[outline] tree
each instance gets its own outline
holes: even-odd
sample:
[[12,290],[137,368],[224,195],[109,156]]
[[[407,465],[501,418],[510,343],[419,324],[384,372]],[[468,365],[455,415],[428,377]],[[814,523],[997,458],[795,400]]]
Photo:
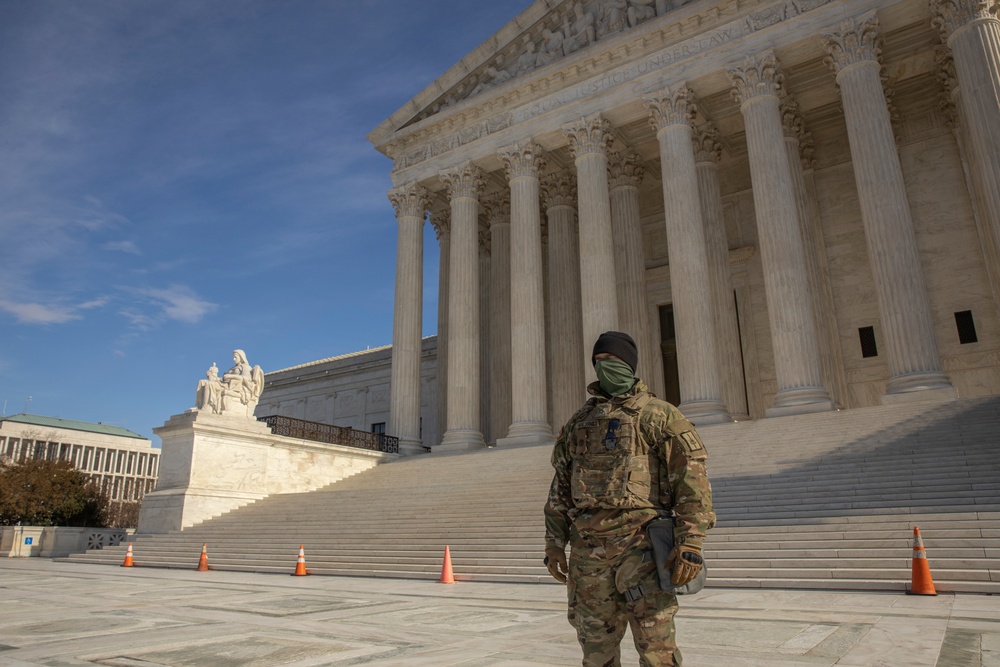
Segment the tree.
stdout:
[[0,462],[0,525],[75,526],[102,526],[107,499],[96,484],[85,474],[66,461],[26,460],[19,463]]

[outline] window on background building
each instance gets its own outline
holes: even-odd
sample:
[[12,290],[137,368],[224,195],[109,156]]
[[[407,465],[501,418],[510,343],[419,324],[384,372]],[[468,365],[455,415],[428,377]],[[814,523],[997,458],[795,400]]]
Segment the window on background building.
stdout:
[[377,434],[385,434],[386,430],[386,422],[380,422],[376,423],[371,423],[371,432]]

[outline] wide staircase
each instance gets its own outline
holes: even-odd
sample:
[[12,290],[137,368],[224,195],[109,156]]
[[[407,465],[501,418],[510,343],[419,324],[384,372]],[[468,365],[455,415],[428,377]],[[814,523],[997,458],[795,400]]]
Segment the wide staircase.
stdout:
[[[705,547],[711,586],[902,590],[909,585],[913,526],[920,527],[937,590],[1000,593],[1000,397],[951,402],[890,406],[705,427],[699,429],[707,444],[718,522]],[[299,545],[303,543],[310,574],[438,579],[445,545],[449,545],[457,581],[552,582],[541,562],[543,543],[542,508],[551,478],[548,446],[419,456],[389,463],[311,493],[274,496],[180,532],[133,537],[136,565],[193,569],[206,543],[211,569],[287,573],[294,569]],[[68,560],[119,565],[124,557],[125,545],[71,556]]]

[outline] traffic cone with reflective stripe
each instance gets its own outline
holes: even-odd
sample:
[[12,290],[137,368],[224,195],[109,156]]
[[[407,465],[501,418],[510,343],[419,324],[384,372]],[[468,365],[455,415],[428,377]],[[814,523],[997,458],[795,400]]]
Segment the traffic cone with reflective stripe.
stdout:
[[446,546],[444,556],[444,558],[441,576],[439,582],[449,584],[455,583],[452,566],[449,546]]
[[197,571],[209,571],[208,563],[207,558],[207,544],[203,544],[203,547],[199,561]]
[[133,567],[133,545],[131,541],[128,546],[127,552],[121,567]]
[[304,576],[308,574],[306,569],[306,565],[304,555],[304,545],[300,544],[296,567],[293,576]]
[[911,587],[907,594],[937,596],[919,529],[914,526],[913,533],[913,542],[912,565]]

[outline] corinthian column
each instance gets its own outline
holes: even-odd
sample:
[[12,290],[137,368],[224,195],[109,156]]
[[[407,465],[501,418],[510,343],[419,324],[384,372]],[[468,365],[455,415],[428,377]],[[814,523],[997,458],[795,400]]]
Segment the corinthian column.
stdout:
[[831,410],[835,407],[823,385],[819,350],[794,189],[784,146],[784,138],[778,95],[782,77],[772,52],[747,58],[743,65],[726,71],[734,87],[734,96],[740,102],[745,124],[751,175],[773,348],[777,387],[774,406],[766,412],[768,417]]
[[637,152],[630,148],[623,153],[609,153],[609,178],[618,304],[619,308],[619,328],[633,337],[637,343],[639,351],[637,375],[652,384],[654,363],[660,356],[652,345],[646,296],[645,264],[641,222],[639,214],[639,187],[645,174],[645,169]]
[[935,22],[952,53],[960,100],[956,102],[961,118],[960,124],[966,137],[964,144],[979,215],[980,237],[990,269],[996,307],[1000,310],[1000,271],[997,267],[1000,260],[1000,22],[996,0],[931,0],[931,6],[938,16]]
[[479,197],[483,182],[481,171],[469,161],[440,175],[450,193],[451,220],[449,308],[448,381],[447,429],[438,450],[464,450],[478,448],[485,445],[480,428],[480,374],[478,229]]
[[846,399],[846,388],[843,376],[835,309],[826,269],[824,245],[812,193],[807,188],[804,166],[810,159],[803,157],[804,153],[811,153],[811,135],[807,133],[797,103],[788,96],[781,101],[782,118],[785,135],[785,149],[789,165],[803,239],[804,255],[819,348],[823,383],[834,395],[835,403]]
[[990,208],[985,199],[989,197],[990,189],[995,183],[984,183],[983,170],[974,166],[974,160],[970,144],[971,134],[968,125],[968,114],[964,113],[962,96],[954,66],[954,60],[949,49],[943,45],[938,48],[936,58],[941,68],[937,76],[945,88],[942,103],[942,109],[949,119],[959,152],[967,185],[970,195],[977,229],[986,265],[986,270],[993,294],[996,311],[1000,315],[1000,227],[986,216]]
[[447,322],[449,303],[449,290],[450,218],[450,206],[440,209],[436,209],[431,212],[430,221],[434,229],[439,245],[438,321],[437,326],[437,353],[436,376],[437,389],[436,404],[436,422],[435,435],[427,441],[438,444],[446,428],[447,416],[447,353],[448,329]]
[[421,452],[420,423],[422,281],[423,251],[423,226],[430,195],[426,189],[414,183],[389,191],[388,196],[395,209],[398,223],[398,233],[390,394],[389,432],[400,439],[400,453],[409,454]]
[[489,429],[491,423],[492,407],[491,395],[492,387],[491,351],[494,334],[491,325],[490,295],[491,289],[491,247],[488,223],[481,217],[479,228],[479,285],[480,377],[480,419],[481,429],[486,443],[493,442]]
[[585,378],[589,381],[597,380],[591,361],[590,350],[601,333],[619,328],[615,275],[614,246],[608,185],[608,164],[606,152],[612,138],[608,121],[596,114],[582,119],[563,128],[569,140],[577,171],[579,202],[579,231],[581,288],[582,302],[588,305],[583,311],[583,333]]
[[543,162],[540,145],[528,142],[509,146],[499,152],[498,156],[504,164],[511,191],[511,301],[517,306],[511,310],[511,376],[513,389],[512,422],[506,439],[498,441],[498,445],[539,444],[553,440],[548,419],[543,265],[539,192],[539,169]]
[[491,193],[485,199],[486,222],[489,228],[491,253],[490,302],[490,389],[488,394],[491,405],[488,442],[495,443],[496,439],[506,434],[511,422],[511,407],[512,395],[511,372],[511,241],[510,233],[511,207],[509,193]]
[[921,263],[907,199],[901,167],[880,77],[881,66],[877,18],[872,14],[858,22],[850,19],[841,24],[841,32],[823,35],[824,45],[830,55],[828,62],[835,71],[842,99],[864,228],[888,352],[889,377],[883,402],[892,402],[905,398],[921,398],[919,392],[937,389],[952,391],[949,380],[941,370],[921,268]]
[[671,89],[664,89],[655,96],[644,100],[650,115],[650,121],[659,141],[671,287],[677,345],[678,369],[682,412],[698,425],[732,420],[722,400],[720,384],[710,277],[692,142],[691,120],[694,112],[691,91],[683,83]]
[[739,328],[729,261],[729,249],[722,209],[721,190],[718,172],[718,162],[721,150],[718,130],[706,124],[697,130],[693,139],[696,172],[704,229],[711,296],[711,304],[714,318],[722,397],[729,412],[736,419],[749,419]]
[[552,410],[554,424],[558,426],[565,424],[586,396],[584,389],[584,366],[579,362],[584,355],[582,324],[579,247],[576,224],[577,189],[575,179],[570,172],[546,175],[541,184],[544,205],[548,222],[548,262],[549,270],[548,301],[550,312],[549,348],[551,359]]

